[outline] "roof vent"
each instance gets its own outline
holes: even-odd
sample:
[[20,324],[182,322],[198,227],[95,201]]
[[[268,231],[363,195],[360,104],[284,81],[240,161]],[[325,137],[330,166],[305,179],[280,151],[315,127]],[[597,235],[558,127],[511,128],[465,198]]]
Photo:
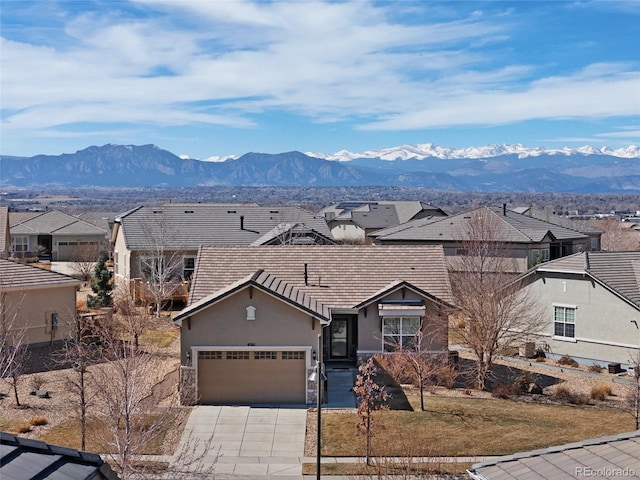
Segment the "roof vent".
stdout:
[[154,215],[155,214],[159,214],[162,213],[162,210],[153,210]]
[[237,213],[237,211],[235,210],[228,210],[227,213],[232,214]]
[[192,214],[195,212],[192,210],[185,210],[184,213],[187,214]]

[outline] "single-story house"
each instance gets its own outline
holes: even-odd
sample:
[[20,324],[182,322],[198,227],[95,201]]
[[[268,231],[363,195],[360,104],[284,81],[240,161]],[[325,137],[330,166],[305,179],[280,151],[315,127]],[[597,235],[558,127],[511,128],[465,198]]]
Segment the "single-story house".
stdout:
[[376,244],[385,245],[442,245],[449,264],[456,271],[456,256],[467,254],[464,247],[464,242],[470,240],[470,230],[475,218],[484,215],[491,217],[495,232],[484,232],[489,235],[486,241],[504,244],[505,257],[511,260],[513,272],[522,273],[534,265],[582,251],[589,251],[592,247],[589,235],[527,215],[514,212],[504,205],[500,208],[488,207],[480,207],[471,211],[441,218],[435,217],[414,220],[398,226],[378,231],[370,235]]
[[447,215],[443,210],[420,201],[347,201],[325,207],[320,213],[324,215],[333,236],[337,240],[349,243],[362,243],[371,244],[370,233],[414,220],[429,217],[443,217]]
[[584,364],[597,363],[605,367],[608,363],[628,364],[640,350],[640,252],[583,252],[538,265],[520,277],[524,295],[530,295],[541,304],[549,327],[536,338],[536,343],[552,358],[567,355]]
[[26,218],[18,223],[11,222],[10,232],[11,244],[11,255],[16,258],[33,257],[48,258],[54,261],[87,261],[94,260],[107,251],[106,238],[107,230],[73,216],[57,210],[49,210]]
[[413,346],[419,329],[425,334],[419,347],[424,354],[442,354],[448,351],[448,312],[452,301],[450,285],[442,248],[438,246],[401,247],[336,246],[267,246],[225,247],[205,246],[200,249],[188,306],[173,319],[181,328],[182,395],[184,403],[285,403],[302,404],[313,401],[314,389],[307,379],[316,361],[357,363],[374,354]]
[[335,244],[324,218],[297,207],[265,207],[243,204],[166,204],[158,207],[138,207],[117,217],[114,224],[112,242],[114,246],[114,273],[117,279],[126,280],[145,277],[145,272],[161,251],[166,263],[177,263],[170,268],[176,269],[175,276],[188,281],[194,272],[196,254],[201,245],[299,244]]
[[64,339],[76,325],[76,291],[82,282],[69,276],[21,263],[0,259],[0,288],[2,315],[4,319],[14,332],[24,332],[24,343],[33,346],[45,345]]
[[640,430],[606,437],[599,438],[504,456],[473,465],[467,472],[472,480],[546,480],[591,478],[602,479],[627,478],[640,478]]

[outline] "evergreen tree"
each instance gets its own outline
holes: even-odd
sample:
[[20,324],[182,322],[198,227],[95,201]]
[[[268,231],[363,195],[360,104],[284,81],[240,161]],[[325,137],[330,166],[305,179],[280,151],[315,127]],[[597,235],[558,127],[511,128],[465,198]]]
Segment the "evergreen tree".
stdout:
[[113,288],[113,285],[111,281],[112,274],[106,266],[104,258],[101,257],[96,263],[94,270],[94,280],[91,286],[92,290],[96,295],[87,295],[87,305],[92,308],[107,307],[112,306],[112,301],[111,292]]

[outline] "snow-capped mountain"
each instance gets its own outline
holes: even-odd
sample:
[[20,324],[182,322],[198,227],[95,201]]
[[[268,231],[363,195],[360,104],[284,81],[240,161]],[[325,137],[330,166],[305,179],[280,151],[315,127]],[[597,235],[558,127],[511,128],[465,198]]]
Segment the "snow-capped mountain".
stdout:
[[520,144],[497,144],[478,147],[472,147],[461,149],[455,149],[443,147],[431,143],[423,144],[410,144],[378,150],[370,150],[359,153],[355,153],[344,150],[331,154],[317,153],[305,153],[309,156],[336,161],[348,161],[366,158],[377,158],[390,161],[413,159],[421,160],[427,158],[452,159],[475,159],[492,158],[509,155],[515,155],[519,158],[537,157],[543,155],[605,155],[622,158],[640,158],[640,147],[633,145],[625,148],[611,149],[605,146],[600,148],[589,146],[585,146],[574,149],[568,148],[552,149],[541,147],[526,147]]

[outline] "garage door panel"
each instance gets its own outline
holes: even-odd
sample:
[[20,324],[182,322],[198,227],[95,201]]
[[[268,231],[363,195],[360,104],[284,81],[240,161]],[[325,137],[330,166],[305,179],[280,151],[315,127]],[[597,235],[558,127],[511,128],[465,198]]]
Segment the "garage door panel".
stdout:
[[199,402],[216,404],[239,403],[306,403],[306,363],[304,351],[275,351],[269,352],[239,351],[219,352],[199,352],[198,365],[198,384]]

